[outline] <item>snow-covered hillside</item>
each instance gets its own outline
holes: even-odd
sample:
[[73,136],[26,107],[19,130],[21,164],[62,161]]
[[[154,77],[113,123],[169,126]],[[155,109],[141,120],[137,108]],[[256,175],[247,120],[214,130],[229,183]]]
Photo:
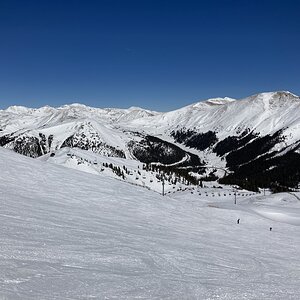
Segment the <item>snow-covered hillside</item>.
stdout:
[[177,127],[195,129],[205,132],[212,130],[218,132],[220,138],[239,133],[249,128],[264,135],[273,133],[292,124],[300,122],[300,117],[299,113],[300,105],[300,97],[288,92],[269,92],[255,95],[239,100],[228,98],[220,98],[210,99],[187,106],[180,109],[151,117],[132,120],[133,127],[144,126],[149,132],[157,130],[172,130]]
[[233,205],[233,196],[213,194],[209,189],[187,190],[163,197],[151,191],[103,176],[97,176],[69,169],[46,162],[24,157],[7,150],[0,148],[0,197],[1,201],[0,216],[1,227],[0,232],[0,299],[219,299],[298,299],[300,292],[300,238],[299,231],[300,219],[300,207],[299,194],[279,194],[271,196],[238,196],[237,205]]
[[296,188],[300,180],[300,98],[289,92],[270,92],[255,95],[239,100],[228,98],[215,98],[193,104],[171,112],[160,113],[133,107],[126,109],[93,108],[78,104],[66,105],[55,109],[48,106],[36,109],[14,106],[0,112],[0,146],[10,149],[27,156],[37,157],[56,152],[65,147],[77,148],[90,151],[103,156],[137,160],[144,163],[156,163],[192,168],[202,166],[208,167],[203,171],[204,176],[210,176],[211,172],[228,184],[238,184],[256,191],[258,187],[278,185]]
[[0,110],[1,121],[0,126],[3,135],[19,131],[47,128],[76,120],[94,120],[102,124],[109,124],[114,128],[123,128],[129,127],[133,130],[141,131],[141,127],[149,134],[162,134],[167,131],[171,131],[177,128],[194,128],[205,132],[211,130],[217,130],[220,138],[225,137],[227,132],[237,134],[244,130],[249,128],[264,135],[272,133],[300,122],[299,112],[300,102],[300,97],[288,92],[271,92],[254,95],[244,99],[238,100],[230,98],[215,98],[193,104],[171,112],[161,113],[151,111],[136,107],[132,107],[128,109],[100,108],[93,108],[80,104],[65,105],[61,107],[55,108],[47,106],[37,109],[28,108],[19,106],[12,106],[4,110]]

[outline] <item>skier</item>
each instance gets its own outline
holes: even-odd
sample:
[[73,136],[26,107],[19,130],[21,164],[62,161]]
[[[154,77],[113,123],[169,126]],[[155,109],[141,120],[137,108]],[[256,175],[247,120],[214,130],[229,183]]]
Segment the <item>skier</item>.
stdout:
[[241,223],[240,222],[240,219],[237,219],[237,224]]
[[270,227],[270,231],[272,231],[272,227]]

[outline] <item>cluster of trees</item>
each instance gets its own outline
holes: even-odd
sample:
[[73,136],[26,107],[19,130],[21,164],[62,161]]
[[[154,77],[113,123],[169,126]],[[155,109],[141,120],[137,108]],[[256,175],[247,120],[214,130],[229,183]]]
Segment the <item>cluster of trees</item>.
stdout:
[[238,136],[230,136],[221,141],[217,143],[213,150],[218,156],[222,156],[230,152],[245,146],[248,143],[252,140],[254,139],[259,135],[252,132],[250,132],[250,129],[246,129]]
[[13,134],[7,135],[0,137],[0,146],[4,146],[9,143],[12,143],[12,147],[14,151],[20,154],[31,157],[35,158],[45,154],[48,153],[53,139],[53,135],[49,135],[47,140],[45,135],[41,133],[39,133],[39,137],[29,136],[23,135],[17,136],[13,136]]
[[44,154],[43,149],[43,145],[41,145],[40,141],[37,137],[21,136],[14,141],[13,150],[18,153],[27,156],[34,158],[38,157]]
[[200,133],[193,130],[187,129],[179,129],[181,130],[173,131],[171,133],[172,138],[173,137],[176,142],[185,144],[186,146],[197,149],[201,151],[202,151],[208,148],[214,144],[218,141],[218,139],[215,132],[211,131],[206,132],[204,133]]
[[174,139],[176,142],[180,143],[184,143],[192,136],[196,134],[196,131],[184,128],[182,128],[180,129],[175,131],[174,129],[170,134]]
[[111,163],[107,164],[109,163],[103,163],[103,167],[110,168],[115,174],[123,179],[125,179],[126,178],[124,172],[124,171],[127,172],[123,169],[122,169],[118,166],[116,166]]
[[94,137],[94,139],[90,139],[83,133],[80,134],[78,133],[67,138],[62,144],[61,148],[65,147],[69,147],[71,148],[76,147],[85,150],[90,150],[96,153],[105,153],[107,156],[124,158],[126,157],[124,151],[123,151],[105,143],[101,141],[99,137]]
[[234,168],[235,172],[219,180],[220,183],[229,184],[237,184],[240,186],[249,190],[256,191],[260,188],[270,188],[273,192],[287,191],[290,189],[296,189],[300,181],[300,154],[292,151],[290,151],[284,155],[278,156],[274,156],[274,153],[270,153],[253,160],[248,163]]
[[14,138],[12,134],[6,134],[8,135],[4,135],[0,137],[0,146],[3,146],[9,143],[14,140]]
[[227,166],[233,170],[237,166],[247,163],[270,151],[273,147],[283,139],[281,135],[281,131],[278,131],[272,135],[268,135],[261,137],[257,137],[253,140],[242,147],[236,150],[232,151],[226,156]]
[[131,152],[134,156],[138,160],[144,163],[151,163],[172,164],[177,163],[182,160],[186,157],[189,157],[189,160],[182,163],[181,162],[181,166],[187,166],[185,165],[193,166],[197,166],[202,164],[198,156],[189,152],[188,152],[173,144],[155,137],[151,136],[145,136],[140,142],[132,141],[127,144]]
[[277,151],[271,151],[276,144],[283,141],[282,131],[280,130],[273,134],[260,137],[252,132],[244,132],[240,137],[229,137],[218,143],[214,149],[217,154],[221,156],[227,153],[226,157],[227,165],[232,172],[218,181],[225,184],[236,184],[248,190],[257,192],[259,188],[269,188],[274,192],[281,192],[296,188],[300,181],[300,154],[294,151],[289,151],[282,155],[278,155]]
[[257,192],[259,191],[257,182],[255,179],[241,178],[237,177],[235,174],[231,174],[227,176],[218,180],[219,183],[224,184],[236,185],[244,189],[251,191]]
[[144,163],[158,162],[164,164],[172,164],[177,162],[183,159],[186,155],[185,151],[176,146],[172,144],[162,140],[156,137],[151,136],[147,136],[139,142],[135,141],[128,142],[128,146],[132,154],[140,161]]
[[187,185],[198,185],[202,186],[202,180],[201,180],[196,176],[192,175],[192,171],[193,173],[202,174],[203,172],[203,167],[185,167],[171,166],[167,166],[159,164],[155,164],[154,163],[150,164],[144,164],[143,166],[143,170],[158,173],[157,175],[157,179],[161,180],[163,179],[167,181],[172,184],[176,185],[178,182]]

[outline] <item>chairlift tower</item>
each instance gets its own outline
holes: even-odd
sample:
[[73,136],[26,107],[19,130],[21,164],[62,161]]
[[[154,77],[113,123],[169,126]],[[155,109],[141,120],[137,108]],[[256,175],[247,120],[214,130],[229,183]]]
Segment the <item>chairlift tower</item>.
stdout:
[[163,172],[161,176],[162,184],[162,196],[166,195],[165,194],[164,189],[165,183],[164,174]]
[[236,206],[237,202],[237,190],[235,186],[234,188],[234,203]]

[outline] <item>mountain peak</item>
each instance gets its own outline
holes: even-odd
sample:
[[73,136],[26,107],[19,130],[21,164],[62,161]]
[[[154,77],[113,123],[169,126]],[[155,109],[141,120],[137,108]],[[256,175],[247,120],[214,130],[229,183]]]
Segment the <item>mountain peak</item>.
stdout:
[[300,97],[288,91],[276,91],[274,92],[266,92],[255,94],[246,98],[250,98],[254,99],[256,98],[271,99],[299,99]]
[[21,113],[26,113],[33,110],[31,109],[33,108],[29,108],[24,106],[12,105],[14,106],[10,106],[5,110],[10,113],[14,113],[18,114]]
[[289,91],[277,91],[270,94],[273,94],[274,96],[283,97],[289,97],[298,98],[300,97],[294,94]]
[[205,102],[215,105],[221,105],[236,101],[237,100],[229,97],[220,98],[222,97],[218,97],[216,98],[212,98],[205,101]]
[[132,106],[127,109],[131,111],[136,110],[140,110],[138,111],[143,110],[145,110],[143,108],[135,106]]
[[227,104],[233,102],[237,100],[232,98],[227,97],[221,98],[222,97],[218,97],[216,98],[211,98],[206,100],[200,101],[191,105],[190,107],[195,108],[201,108],[201,107],[209,105],[210,106],[215,106]]
[[60,107],[58,108],[73,108],[84,109],[89,108],[89,107],[83,104],[79,103],[70,103],[72,104],[67,104]]

